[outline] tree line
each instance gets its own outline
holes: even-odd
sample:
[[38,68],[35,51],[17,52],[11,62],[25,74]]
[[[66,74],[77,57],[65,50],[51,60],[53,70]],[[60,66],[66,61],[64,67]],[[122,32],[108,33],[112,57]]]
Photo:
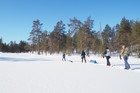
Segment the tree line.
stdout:
[[[54,29],[50,32],[46,30],[42,30],[43,23],[41,23],[38,19],[33,21],[32,29],[29,35],[28,42],[29,43],[25,42],[24,41],[25,45],[24,47],[25,51],[36,52],[38,52],[38,54],[44,53],[48,53],[52,54],[53,53],[57,53],[64,52],[69,54],[76,53],[80,53],[82,49],[83,50],[86,50],[87,53],[91,52],[98,53],[102,53],[106,46],[108,46],[111,50],[112,51],[119,51],[121,47],[122,44],[124,44],[131,48],[132,52],[136,54],[140,57],[140,22],[139,20],[133,21],[135,20],[130,20],[123,17],[119,24],[114,25],[116,26],[111,27],[107,24],[103,30],[102,30],[101,26],[99,31],[95,30],[93,30],[94,26],[94,20],[89,17],[83,22],[74,17],[75,18],[70,19],[68,24],[64,24],[62,20],[58,21],[54,27]],[[21,49],[15,48],[19,50],[17,51],[20,52],[20,50]],[[66,26],[68,27],[66,31]]]
[[2,38],[0,38],[0,52],[8,52],[15,53],[28,52],[29,51],[27,47],[29,46],[27,42],[21,40],[19,43],[14,42],[16,41],[12,41],[8,44],[4,43],[3,42]]

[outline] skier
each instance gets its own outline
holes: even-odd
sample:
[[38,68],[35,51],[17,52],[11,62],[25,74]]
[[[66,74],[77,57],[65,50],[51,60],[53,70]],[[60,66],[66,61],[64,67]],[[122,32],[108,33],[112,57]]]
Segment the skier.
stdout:
[[63,62],[63,60],[66,61],[65,54],[66,53],[63,53],[62,60]]
[[110,51],[108,47],[107,46],[103,54],[103,59],[105,55],[107,62],[107,66],[110,66],[111,65],[109,60],[111,55]]
[[125,45],[122,45],[122,47],[121,54],[124,60],[125,68],[126,70],[130,69],[130,66],[128,62],[129,50]]
[[83,64],[83,58],[85,62],[86,64],[86,60],[85,55],[86,55],[84,50],[82,50],[81,56],[82,62]]

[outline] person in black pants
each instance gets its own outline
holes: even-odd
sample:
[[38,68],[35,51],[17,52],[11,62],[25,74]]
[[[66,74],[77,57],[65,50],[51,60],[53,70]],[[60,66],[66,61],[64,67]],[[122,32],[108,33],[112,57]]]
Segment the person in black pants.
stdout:
[[82,64],[84,59],[85,63],[86,63],[86,60],[85,55],[86,55],[84,50],[82,50],[81,56],[82,60]]
[[110,61],[109,60],[111,55],[110,51],[108,47],[107,46],[103,54],[106,58],[107,62],[107,66],[111,66]]
[[63,53],[62,62],[63,60],[66,61],[65,54],[66,53]]

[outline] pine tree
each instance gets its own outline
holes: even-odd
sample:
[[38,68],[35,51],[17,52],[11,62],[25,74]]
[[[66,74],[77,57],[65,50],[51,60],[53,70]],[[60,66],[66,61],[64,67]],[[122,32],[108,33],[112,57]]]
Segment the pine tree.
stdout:
[[74,52],[75,49],[77,52],[76,36],[80,28],[82,27],[83,23],[75,17],[72,19],[70,19],[70,23],[68,25],[69,28],[67,36],[68,37],[67,40],[67,47],[69,50],[68,51],[69,53]]
[[31,45],[32,49],[31,47],[32,51],[37,51],[39,55],[40,53],[40,43],[42,31],[41,32],[42,23],[41,25],[40,20],[36,19],[38,20],[33,21],[33,25],[32,28],[33,28],[31,32],[30,31],[30,36],[28,40],[32,41],[31,42]]
[[3,42],[1,37],[0,40],[0,52],[2,52]]
[[28,46],[28,43],[24,41],[21,40],[19,44],[18,45],[20,54],[22,52],[27,52],[30,51],[26,49],[26,46]]
[[56,26],[55,26],[53,31],[50,33],[49,40],[49,46],[51,46],[50,49],[51,53],[55,52],[56,50],[59,54],[60,51],[64,50],[66,46],[65,47],[66,42],[65,29],[65,24],[63,24],[63,21],[58,21],[60,22],[57,22]]
[[119,46],[121,44],[130,45],[131,41],[131,35],[132,37],[131,32],[131,25],[129,19],[128,21],[125,17],[123,18],[122,19],[120,25],[120,27],[118,31],[117,41],[119,42]]
[[111,27],[107,24],[105,27],[105,28],[102,33],[103,43],[105,46],[109,46],[111,41]]
[[88,54],[90,49],[91,49],[92,43],[92,38],[93,40],[92,35],[93,21],[92,19],[91,21],[91,17],[88,17],[84,24],[83,23],[82,27],[80,27],[77,33],[76,39],[78,50],[79,48],[79,51],[83,50],[83,49],[87,51]]
[[135,51],[138,53],[138,57],[140,58],[140,21],[136,21],[132,30],[133,38],[133,43],[136,47]]
[[48,33],[49,32],[45,31],[41,34],[41,40],[40,47],[43,54],[44,51],[47,55],[48,48],[49,50],[48,39]]

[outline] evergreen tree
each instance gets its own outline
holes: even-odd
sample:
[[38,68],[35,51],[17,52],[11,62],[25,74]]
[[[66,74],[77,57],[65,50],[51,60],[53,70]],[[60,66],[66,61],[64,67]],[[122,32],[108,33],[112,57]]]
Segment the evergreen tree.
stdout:
[[92,46],[91,50],[94,51],[95,55],[97,53],[101,53],[102,51],[102,41],[100,36],[100,32],[98,31],[99,32],[93,31],[92,34],[93,37],[92,42]]
[[70,19],[70,23],[68,25],[69,28],[67,36],[67,48],[69,53],[74,52],[74,50],[77,50],[77,48],[76,44],[77,46],[76,41],[76,36],[78,32],[78,31],[82,26],[83,25],[82,22],[75,17],[72,19]]
[[105,28],[102,33],[103,43],[105,46],[110,46],[111,40],[111,33],[112,35],[111,31],[111,27],[107,24],[105,27]]
[[50,49],[52,53],[56,51],[59,53],[60,51],[64,50],[66,46],[65,47],[66,42],[65,29],[65,24],[63,24],[63,21],[58,21],[60,22],[57,22],[56,26],[55,26],[53,31],[50,33],[49,39],[49,43],[51,47],[50,48]]
[[3,43],[2,46],[2,52],[9,52],[9,46],[5,43]]
[[114,26],[111,31],[110,40],[110,45],[112,49],[112,50],[116,50],[117,49],[116,44],[116,28]]
[[48,35],[47,31],[44,31],[41,36],[41,42],[40,47],[43,54],[44,51],[46,54],[49,48],[48,41]]
[[136,21],[132,30],[133,38],[133,43],[136,47],[135,51],[138,53],[138,57],[140,58],[140,21]]
[[19,48],[18,44],[14,41],[11,41],[9,44],[9,48],[8,46],[9,52],[15,53],[16,51],[16,53],[20,51]]
[[0,38],[0,53],[2,51],[3,43],[2,38]]
[[131,35],[132,37],[131,32],[131,25],[129,19],[128,21],[125,17],[123,18],[122,19],[120,25],[120,27],[118,31],[117,42],[120,44],[118,45],[123,44],[130,45],[131,41]]
[[22,39],[18,45],[20,54],[22,52],[28,52],[30,50],[25,48],[27,47],[25,46],[28,46],[28,43],[24,41],[22,41]]
[[31,45],[32,49],[31,47],[32,51],[37,51],[39,55],[40,53],[40,43],[42,31],[41,32],[42,23],[41,25],[40,20],[35,20],[34,22],[33,20],[33,24],[32,28],[33,28],[31,32],[30,31],[30,36],[28,40],[32,41],[31,42]]
[[72,19],[70,19],[70,23],[68,25],[69,29],[69,33],[72,38],[75,34],[76,34],[80,27],[82,27],[83,23],[82,25],[82,22],[75,17]]
[[77,40],[77,46],[79,50],[79,51],[85,49],[83,50],[87,50],[87,54],[91,48],[92,42],[92,38],[93,40],[92,35],[93,21],[92,19],[91,21],[91,17],[88,17],[84,24],[83,23],[82,27],[80,27],[78,32],[77,33],[76,42]]

